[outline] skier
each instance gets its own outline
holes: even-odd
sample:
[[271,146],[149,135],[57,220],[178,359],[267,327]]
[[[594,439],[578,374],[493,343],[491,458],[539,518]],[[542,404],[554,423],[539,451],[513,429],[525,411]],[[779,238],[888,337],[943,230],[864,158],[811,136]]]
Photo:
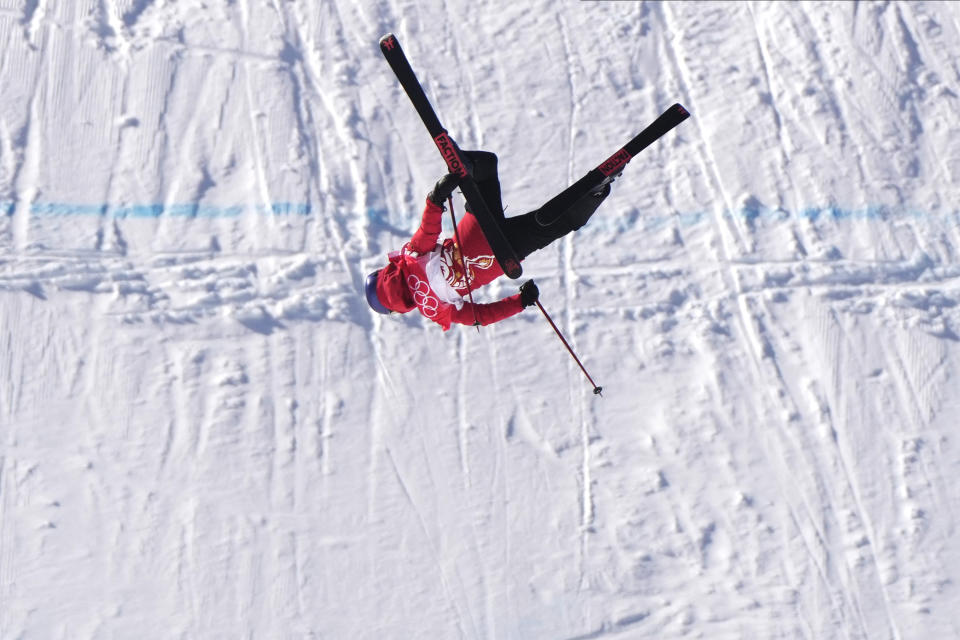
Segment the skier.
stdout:
[[[457,227],[455,236],[463,246],[451,237],[438,244],[445,202],[460,182],[455,174],[447,174],[439,180],[428,195],[420,226],[411,239],[398,251],[389,254],[388,265],[368,275],[365,284],[366,299],[372,309],[380,314],[405,313],[417,308],[422,315],[439,324],[446,332],[453,323],[469,325],[487,325],[512,316],[537,302],[540,293],[532,279],[520,287],[519,293],[490,304],[474,304],[463,299],[474,290],[504,274],[468,205],[465,215]],[[519,216],[505,218],[502,205],[496,155],[486,151],[465,151],[469,172],[476,182],[484,201],[503,229],[507,238],[520,260],[584,225],[610,192],[610,184],[604,184],[575,202],[550,226],[541,226],[535,219],[536,210]]]

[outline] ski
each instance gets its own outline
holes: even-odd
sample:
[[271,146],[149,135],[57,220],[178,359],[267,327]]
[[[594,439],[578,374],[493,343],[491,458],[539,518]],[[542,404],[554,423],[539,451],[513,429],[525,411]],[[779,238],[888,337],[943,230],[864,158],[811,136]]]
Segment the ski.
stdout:
[[522,275],[522,269],[516,253],[482,197],[474,179],[470,176],[459,148],[442,125],[394,34],[387,34],[380,39],[380,49],[427,129],[447,165],[449,172],[461,177],[460,188],[479,224],[500,266],[508,277],[515,279]]
[[535,215],[537,222],[542,226],[548,226],[557,220],[573,203],[602,186],[613,181],[618,176],[629,161],[643,150],[689,117],[689,112],[678,102],[665,111],[652,123],[632,139],[623,147],[572,185],[543,205]]

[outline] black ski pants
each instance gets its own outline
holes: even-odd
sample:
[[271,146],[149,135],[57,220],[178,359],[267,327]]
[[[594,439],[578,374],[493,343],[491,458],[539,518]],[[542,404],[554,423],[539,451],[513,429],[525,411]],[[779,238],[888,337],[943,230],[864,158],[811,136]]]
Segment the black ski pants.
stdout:
[[503,211],[497,167],[497,157],[494,153],[485,151],[464,151],[473,165],[472,172],[484,201],[503,229],[508,240],[521,260],[534,252],[547,246],[554,241],[582,227],[590,218],[609,193],[609,187],[600,195],[587,195],[576,202],[551,225],[542,226],[535,220],[536,210],[517,216],[506,218]]

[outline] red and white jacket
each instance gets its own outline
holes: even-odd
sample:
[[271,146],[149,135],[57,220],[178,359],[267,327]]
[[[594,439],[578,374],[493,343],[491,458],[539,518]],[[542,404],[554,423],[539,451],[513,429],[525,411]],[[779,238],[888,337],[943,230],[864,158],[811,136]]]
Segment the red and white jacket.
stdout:
[[[467,211],[456,229],[463,246],[459,248],[453,238],[449,238],[438,244],[439,235],[442,229],[443,208],[427,199],[420,226],[411,239],[402,249],[389,255],[389,264],[380,271],[377,287],[377,296],[384,305],[393,310],[403,313],[416,308],[427,318],[441,325],[446,332],[453,323],[472,325],[477,321],[482,325],[488,325],[519,313],[523,308],[518,294],[487,304],[471,304],[463,299],[468,293],[492,281],[504,273],[497,262],[474,216]],[[464,267],[469,277],[465,277]]]

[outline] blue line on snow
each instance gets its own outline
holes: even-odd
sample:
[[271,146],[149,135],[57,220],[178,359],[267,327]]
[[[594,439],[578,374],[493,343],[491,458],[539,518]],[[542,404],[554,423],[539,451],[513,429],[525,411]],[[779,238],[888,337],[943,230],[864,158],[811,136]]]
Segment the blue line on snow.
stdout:
[[[126,219],[157,219],[163,217],[202,218],[210,219],[237,218],[247,214],[266,216],[311,216],[314,212],[310,203],[279,202],[270,204],[221,206],[194,203],[122,205],[49,202],[39,202],[30,204],[29,215],[41,217],[70,217],[93,216]],[[855,220],[886,221],[908,218],[918,219],[933,218],[960,224],[960,211],[933,214],[920,210],[882,205],[873,205],[860,208],[843,208],[832,205],[807,207],[794,212],[749,205],[738,210],[722,212],[719,217],[740,219],[749,224],[759,221],[782,222],[790,220],[832,221]],[[660,214],[642,214],[633,218],[646,230],[655,230],[670,226],[691,227],[712,220],[717,214],[705,211],[664,213]],[[10,217],[15,214],[17,202],[0,200],[0,217]],[[385,210],[369,209],[367,218],[372,222],[382,222],[388,217]],[[594,218],[592,226],[596,229],[606,225]]]
[[[164,217],[207,218],[236,218],[248,213],[272,216],[309,216],[313,212],[310,203],[274,203],[267,205],[244,205],[226,206],[204,205],[194,203],[186,204],[149,204],[120,206],[107,204],[51,203],[38,202],[30,204],[29,213],[33,216],[57,217],[98,216],[116,218],[137,218],[154,219]],[[0,215],[7,217],[14,215],[16,208],[16,203],[12,201],[0,201]]]
[[[722,211],[719,218],[743,220],[748,225],[760,222],[779,223],[794,220],[805,220],[813,222],[830,221],[857,221],[861,220],[887,222],[898,219],[934,219],[960,225],[960,211],[934,213],[903,207],[892,207],[884,205],[873,205],[860,208],[843,208],[830,205],[809,207],[794,211],[761,207],[746,207],[733,211]],[[638,216],[637,221],[646,230],[655,230],[675,225],[681,227],[691,227],[709,221],[717,215],[708,211],[690,212]]]

